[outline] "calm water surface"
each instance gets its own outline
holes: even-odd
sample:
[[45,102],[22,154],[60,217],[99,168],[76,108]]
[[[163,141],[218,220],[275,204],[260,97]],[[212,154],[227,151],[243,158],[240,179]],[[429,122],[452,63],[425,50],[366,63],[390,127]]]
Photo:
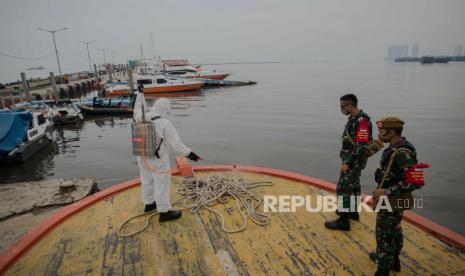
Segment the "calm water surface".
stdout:
[[[437,64],[433,65],[401,64],[382,62],[336,63],[316,63],[248,64],[215,66],[215,69],[233,72],[229,79],[258,81],[258,85],[241,87],[210,89],[199,92],[171,96],[173,107],[171,119],[177,128],[184,142],[201,156],[219,163],[233,163],[272,167],[301,173],[333,182],[337,181],[340,163],[338,157],[341,133],[346,120],[340,112],[338,99],[344,93],[353,92],[358,95],[361,108],[375,119],[389,115],[399,116],[406,121],[404,135],[417,147],[419,160],[433,164],[427,171],[427,185],[415,194],[424,198],[424,208],[414,211],[465,235],[465,182],[465,111],[465,63]],[[5,166],[0,167],[0,183],[68,177],[95,176],[101,188],[106,188],[138,175],[135,159],[131,154],[130,135],[131,117],[118,117],[100,116],[87,118],[81,126],[60,128],[53,131],[58,145],[49,147],[23,165]],[[362,189],[368,193],[375,187],[373,175],[380,157],[379,153],[370,160],[362,176]]]

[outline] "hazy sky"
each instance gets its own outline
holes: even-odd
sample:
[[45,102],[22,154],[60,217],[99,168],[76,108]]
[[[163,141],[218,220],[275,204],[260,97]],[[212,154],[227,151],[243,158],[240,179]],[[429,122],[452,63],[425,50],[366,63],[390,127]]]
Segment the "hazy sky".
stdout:
[[[146,57],[152,52],[165,58],[186,58],[196,62],[288,61],[301,60],[380,60],[386,56],[386,47],[390,44],[420,44],[420,54],[452,54],[455,45],[465,44],[465,0],[291,0],[283,1],[265,0],[261,1],[247,0],[222,1],[204,0],[149,0],[145,1],[97,0],[0,0],[0,52],[22,57],[33,58],[53,53],[52,35],[37,30],[38,27],[55,29],[68,26],[68,30],[57,33],[56,37],[63,73],[89,69],[85,46],[76,42],[97,40],[91,47],[92,63],[103,63],[102,51],[96,48],[109,48],[106,53],[107,61],[113,61],[111,50],[115,51],[116,62],[122,63],[139,55],[140,43],[143,43]],[[48,74],[49,70],[58,72],[55,55],[51,55],[43,59],[35,61],[26,61],[0,56],[0,83],[20,78],[18,73],[29,67],[43,65],[44,72],[26,71],[28,75]],[[149,31],[154,33],[156,47],[150,47]]]

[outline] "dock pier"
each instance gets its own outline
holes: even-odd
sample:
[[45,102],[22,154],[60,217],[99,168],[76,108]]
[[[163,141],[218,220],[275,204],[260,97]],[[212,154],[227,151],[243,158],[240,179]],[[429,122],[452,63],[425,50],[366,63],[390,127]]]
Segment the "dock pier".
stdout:
[[[5,88],[0,90],[0,108],[4,108],[19,103],[34,100],[51,100],[71,98],[78,98],[93,90],[97,90],[100,89],[100,84],[96,76],[83,79],[79,79],[65,83],[61,79],[61,77],[55,77],[54,73],[50,71],[50,77],[29,82],[28,83],[25,72],[20,73],[22,79],[21,83],[14,83],[9,85]],[[61,83],[56,83],[58,78]]]

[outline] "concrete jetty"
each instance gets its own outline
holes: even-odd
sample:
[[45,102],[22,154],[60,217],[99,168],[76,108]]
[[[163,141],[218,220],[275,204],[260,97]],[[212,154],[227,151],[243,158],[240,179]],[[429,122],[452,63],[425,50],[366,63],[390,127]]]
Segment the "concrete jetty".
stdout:
[[76,179],[58,179],[28,182],[16,183],[0,185],[0,252],[7,248],[30,230],[63,206],[80,200],[98,191],[98,188],[95,179],[91,177]]

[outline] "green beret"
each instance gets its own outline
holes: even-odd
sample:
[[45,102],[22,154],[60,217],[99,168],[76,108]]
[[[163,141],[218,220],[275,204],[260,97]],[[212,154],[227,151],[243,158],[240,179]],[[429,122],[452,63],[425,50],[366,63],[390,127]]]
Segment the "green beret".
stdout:
[[404,124],[404,121],[397,117],[386,117],[376,122],[378,128],[382,129],[386,129],[403,128]]

